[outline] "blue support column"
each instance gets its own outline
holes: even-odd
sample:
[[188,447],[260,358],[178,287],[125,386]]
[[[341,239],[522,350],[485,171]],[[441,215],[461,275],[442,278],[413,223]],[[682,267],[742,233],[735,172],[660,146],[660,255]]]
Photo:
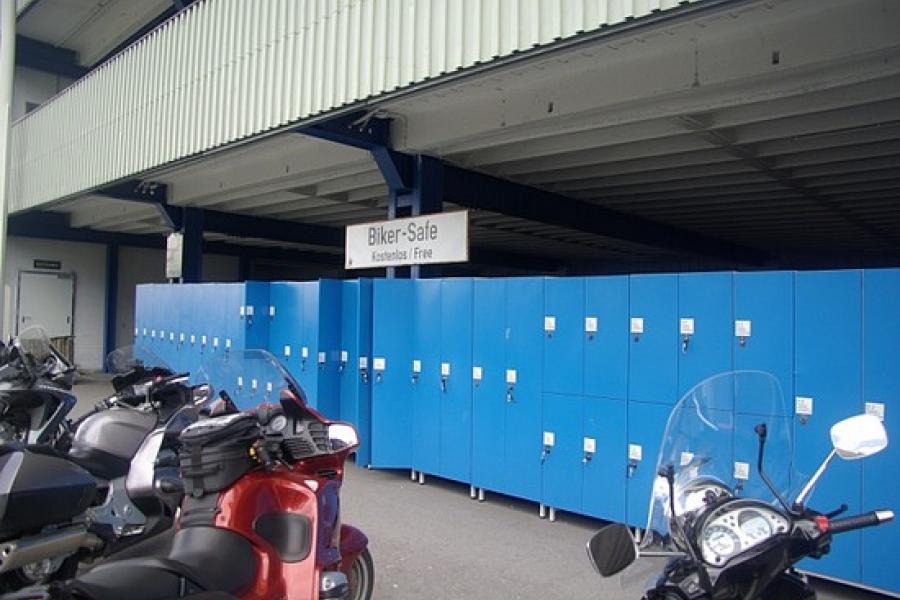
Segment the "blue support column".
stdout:
[[185,208],[183,219],[183,248],[182,283],[197,283],[202,281],[203,230],[203,210],[195,208]]
[[109,354],[117,345],[116,327],[117,319],[117,301],[118,281],[119,259],[119,245],[111,243],[107,245],[106,262],[105,300],[106,310],[105,348],[104,356]]

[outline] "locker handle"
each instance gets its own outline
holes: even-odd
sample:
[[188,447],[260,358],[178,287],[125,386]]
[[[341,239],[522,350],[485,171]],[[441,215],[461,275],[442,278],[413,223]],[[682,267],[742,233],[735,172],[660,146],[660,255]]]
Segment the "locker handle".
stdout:
[[448,379],[446,376],[442,376],[440,382],[442,394],[447,392],[447,387]]
[[360,373],[361,380],[363,384],[368,384],[369,382],[369,377],[367,369],[362,369],[361,368]]
[[507,388],[506,395],[506,402],[508,403],[512,403],[515,401],[513,393],[514,391],[514,386],[510,384]]
[[685,333],[682,337],[681,349],[682,353],[686,354],[688,352],[690,341],[691,336],[686,334]]
[[593,453],[587,452],[585,452],[582,461],[583,464],[587,464],[591,461],[593,457]]
[[630,479],[633,477],[638,467],[639,461],[631,459],[627,467],[627,478]]
[[544,464],[546,460],[549,456],[552,449],[552,446],[547,445],[545,444],[542,449],[540,460],[541,464]]

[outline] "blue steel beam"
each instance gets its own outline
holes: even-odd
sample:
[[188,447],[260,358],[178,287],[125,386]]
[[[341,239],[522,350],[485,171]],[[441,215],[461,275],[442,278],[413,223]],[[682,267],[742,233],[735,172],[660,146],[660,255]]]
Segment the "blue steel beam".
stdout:
[[122,200],[151,204],[155,206],[160,216],[168,228],[174,231],[182,229],[182,208],[168,205],[168,186],[162,182],[146,181],[133,179],[120,182],[97,190],[94,194]]
[[79,65],[77,61],[77,53],[72,50],[55,46],[21,35],[16,35],[16,65],[48,73],[73,79],[80,79],[90,70]]
[[298,243],[337,248],[344,248],[344,230],[340,228],[294,222],[262,217],[204,210],[204,230],[240,238],[259,238],[290,243]]

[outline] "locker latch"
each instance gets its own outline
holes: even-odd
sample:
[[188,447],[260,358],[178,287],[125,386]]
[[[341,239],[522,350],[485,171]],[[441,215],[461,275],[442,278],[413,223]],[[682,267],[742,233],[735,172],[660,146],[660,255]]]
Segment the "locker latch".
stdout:
[[440,367],[441,373],[441,390],[443,393],[447,393],[447,386],[451,371],[449,362],[442,362]]
[[381,383],[383,378],[383,372],[386,367],[386,359],[382,357],[375,357],[373,360],[373,368],[375,372],[375,379],[376,383]]
[[544,317],[544,330],[547,338],[551,338],[556,329],[556,317],[554,316],[548,315]]
[[630,322],[630,332],[633,336],[634,342],[639,342],[641,336],[644,332],[644,318],[640,317],[631,317]]
[[483,378],[483,368],[480,366],[473,366],[472,370],[472,374],[473,384],[475,388],[479,387],[481,382]]
[[738,339],[738,342],[741,347],[745,347],[747,343],[748,339],[751,335],[752,327],[752,322],[749,320],[735,320],[735,335]]
[[694,334],[695,331],[694,326],[694,318],[681,318],[679,321],[679,327],[681,338],[681,347],[682,353],[687,353],[691,338]]
[[326,352],[320,351],[317,354],[317,362],[320,370],[324,370],[326,367],[326,359],[327,357]]
[[369,383],[368,361],[368,357],[364,356],[360,356],[358,360],[358,367],[360,376],[362,383],[367,384]]
[[345,369],[348,361],[348,351],[344,350],[341,350],[340,355],[340,359],[338,367],[338,372],[342,374]]
[[795,413],[799,418],[801,425],[806,425],[813,413],[814,400],[812,397],[796,396],[795,399]]
[[628,444],[628,455],[627,478],[631,479],[634,475],[642,459],[642,446],[635,444]]
[[590,342],[594,339],[598,331],[598,318],[596,317],[590,316],[585,318],[584,327],[587,338]]
[[411,374],[411,383],[415,385],[418,383],[421,373],[422,368],[421,364],[421,360],[415,359],[412,361]]
[[742,492],[746,481],[749,480],[750,474],[750,467],[749,463],[737,461],[734,464],[734,471],[733,476],[736,481],[735,488],[736,495]]
[[309,357],[309,348],[304,345],[301,349],[301,370],[305,370],[307,361]]
[[515,386],[517,382],[517,371],[514,369],[506,369],[506,382],[507,386],[506,391],[506,403],[513,403],[515,400],[514,396]]
[[543,431],[543,441],[542,450],[541,454],[540,459],[541,464],[543,464],[549,456],[555,444],[555,433],[551,431]]
[[591,461],[596,451],[596,441],[594,438],[586,437],[583,440],[583,456],[582,463],[587,464]]

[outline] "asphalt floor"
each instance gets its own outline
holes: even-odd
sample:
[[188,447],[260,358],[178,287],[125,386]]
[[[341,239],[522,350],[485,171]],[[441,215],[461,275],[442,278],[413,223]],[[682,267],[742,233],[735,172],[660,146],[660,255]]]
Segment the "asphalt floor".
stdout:
[[[427,477],[424,486],[411,481],[409,471],[376,471],[348,464],[342,494],[342,521],[360,528],[369,538],[376,571],[375,600],[400,600],[489,598],[493,600],[599,599],[636,600],[641,596],[636,586],[623,585],[620,578],[602,579],[591,568],[584,548],[588,539],[604,523],[559,511],[556,522],[538,518],[537,504],[488,493],[484,502],[470,499],[468,485]],[[818,580],[814,581],[821,600],[873,600],[882,596]],[[101,380],[80,383],[75,390],[80,400],[76,412],[86,410],[110,388]],[[124,551],[120,556],[145,556],[165,554],[170,539],[168,533]]]

